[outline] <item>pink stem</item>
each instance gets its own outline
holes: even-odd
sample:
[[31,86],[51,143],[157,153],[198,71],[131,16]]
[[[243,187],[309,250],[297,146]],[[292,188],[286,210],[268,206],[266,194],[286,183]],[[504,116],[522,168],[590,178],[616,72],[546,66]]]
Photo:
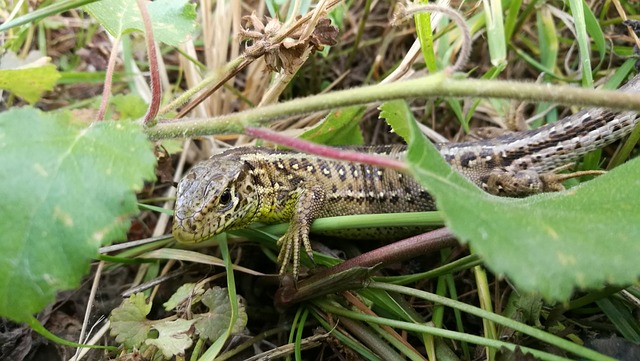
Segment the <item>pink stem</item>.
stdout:
[[151,95],[151,101],[147,112],[144,117],[144,126],[146,127],[152,125],[151,123],[155,118],[159,111],[161,95],[160,92],[160,78],[158,68],[158,64],[157,55],[151,21],[146,5],[146,0],[137,0],[138,7],[143,21],[149,61]]
[[324,157],[349,161],[368,164],[381,167],[389,168],[400,171],[409,171],[404,162],[389,158],[384,156],[364,153],[316,144],[311,142],[286,136],[274,131],[263,128],[256,128],[248,127],[244,129],[247,135],[267,140],[300,151]]
[[109,59],[106,71],[101,103],[96,116],[96,121],[100,121],[104,120],[110,96],[112,81],[113,83],[113,76],[115,64],[117,57],[117,50],[119,45],[121,41],[121,34],[113,40],[113,47]]

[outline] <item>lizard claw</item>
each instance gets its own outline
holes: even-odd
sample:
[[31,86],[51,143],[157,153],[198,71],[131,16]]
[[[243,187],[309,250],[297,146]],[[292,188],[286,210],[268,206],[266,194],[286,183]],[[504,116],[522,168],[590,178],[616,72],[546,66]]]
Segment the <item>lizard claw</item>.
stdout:
[[299,230],[289,229],[278,241],[277,243],[280,248],[280,252],[278,256],[278,262],[280,265],[279,273],[282,278],[286,272],[289,264],[292,263],[292,272],[294,281],[297,281],[299,275],[300,265],[301,244],[303,245],[305,252],[311,261],[315,263],[313,257],[313,251],[309,239],[308,233],[303,230]]
[[288,240],[287,233],[278,240],[277,245],[279,246],[280,250],[277,261],[280,266],[279,273],[281,277],[286,273],[287,266],[291,260],[292,250],[292,246],[291,241]]

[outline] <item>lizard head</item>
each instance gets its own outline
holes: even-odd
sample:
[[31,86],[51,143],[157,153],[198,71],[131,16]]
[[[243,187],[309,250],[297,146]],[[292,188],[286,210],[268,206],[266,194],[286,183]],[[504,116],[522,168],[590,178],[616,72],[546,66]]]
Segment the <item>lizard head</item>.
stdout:
[[259,199],[253,198],[255,194],[249,165],[238,157],[233,156],[230,152],[224,152],[196,165],[185,176],[178,184],[172,233],[175,239],[183,243],[196,243],[227,230],[238,228],[251,223],[258,207]]

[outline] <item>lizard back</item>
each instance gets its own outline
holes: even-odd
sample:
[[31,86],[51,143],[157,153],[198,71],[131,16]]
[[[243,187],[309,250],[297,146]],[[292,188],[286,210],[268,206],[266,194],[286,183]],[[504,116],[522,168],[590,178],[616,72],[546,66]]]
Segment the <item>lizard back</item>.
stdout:
[[[240,147],[228,150],[200,163],[189,172],[180,183],[176,204],[174,233],[184,241],[196,242],[225,230],[240,228],[254,222],[273,223],[286,222],[292,218],[301,193],[312,187],[320,188],[325,198],[317,212],[317,218],[345,215],[427,211],[436,209],[433,200],[426,190],[410,176],[397,171],[364,164],[325,159],[317,156],[257,147]],[[401,145],[369,147],[349,147],[354,150],[386,155],[395,159],[402,159],[407,148]],[[352,230],[341,235],[353,238],[371,238],[380,234],[379,229],[371,232],[364,230]]]

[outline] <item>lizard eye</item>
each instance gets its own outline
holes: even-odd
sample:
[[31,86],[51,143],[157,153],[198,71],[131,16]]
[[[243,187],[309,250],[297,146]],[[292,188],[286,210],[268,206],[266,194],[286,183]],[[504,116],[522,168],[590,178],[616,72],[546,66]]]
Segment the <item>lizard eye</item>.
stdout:
[[231,200],[231,193],[229,189],[225,189],[220,196],[219,201],[220,204],[224,205],[228,204]]

